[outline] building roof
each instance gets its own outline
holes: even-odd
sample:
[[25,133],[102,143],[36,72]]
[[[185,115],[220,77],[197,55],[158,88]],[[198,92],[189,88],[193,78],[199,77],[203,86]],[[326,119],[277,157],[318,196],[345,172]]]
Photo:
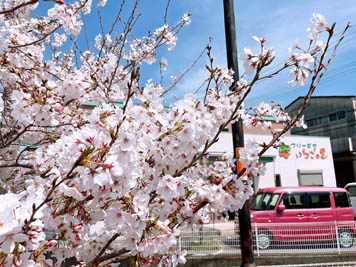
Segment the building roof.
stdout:
[[[85,102],[84,101],[83,106],[91,107],[95,107],[99,106],[100,103],[98,102],[92,101],[90,100]],[[124,103],[121,101],[113,101],[113,103],[115,106],[119,106],[120,108],[124,107]]]
[[[356,98],[356,95],[338,95],[334,96],[311,96],[311,99],[322,98]],[[289,104],[286,106],[286,110],[287,109],[299,100],[302,99],[304,99],[304,96],[300,96],[294,100]]]

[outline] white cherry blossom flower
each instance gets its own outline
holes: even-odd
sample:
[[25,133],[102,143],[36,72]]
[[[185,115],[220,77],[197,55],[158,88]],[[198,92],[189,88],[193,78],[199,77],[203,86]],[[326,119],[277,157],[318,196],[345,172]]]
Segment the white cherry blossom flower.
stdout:
[[320,33],[326,29],[327,24],[324,16],[318,13],[313,13],[312,16],[313,17],[309,20],[310,26],[308,29],[308,32],[310,32],[309,38],[316,41]]
[[239,59],[243,60],[243,65],[245,72],[247,75],[251,75],[255,72],[257,65],[258,59],[253,55],[251,50],[248,48],[244,48],[244,54],[240,55]]
[[160,63],[162,70],[166,71],[167,70],[168,62],[166,58],[162,57],[161,61],[160,62]]
[[108,0],[98,0],[98,6],[104,7],[106,5],[107,1]]

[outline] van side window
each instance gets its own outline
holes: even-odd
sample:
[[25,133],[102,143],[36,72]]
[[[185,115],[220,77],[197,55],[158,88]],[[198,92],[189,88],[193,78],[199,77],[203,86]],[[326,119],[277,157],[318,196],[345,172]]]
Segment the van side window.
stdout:
[[305,195],[305,193],[285,193],[282,198],[280,202],[280,205],[285,205],[286,207],[286,209],[305,209],[306,207],[304,199]]
[[330,208],[331,206],[330,197],[330,193],[328,192],[313,192],[311,193],[307,193],[309,202],[309,208],[313,209],[314,208]]
[[336,207],[341,207],[339,208],[346,207],[351,207],[351,204],[348,196],[346,192],[334,192],[333,195],[334,195],[335,203]]

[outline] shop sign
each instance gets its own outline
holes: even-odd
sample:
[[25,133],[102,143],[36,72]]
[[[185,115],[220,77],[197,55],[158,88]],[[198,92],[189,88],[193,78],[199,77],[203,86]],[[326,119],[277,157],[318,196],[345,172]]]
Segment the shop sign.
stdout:
[[316,160],[320,159],[323,160],[327,158],[326,149],[323,147],[318,146],[316,143],[292,143],[289,145],[285,144],[284,142],[280,142],[279,149],[279,156],[284,158],[287,159],[290,157],[291,153],[295,154],[296,159],[308,159],[312,160],[316,159]]

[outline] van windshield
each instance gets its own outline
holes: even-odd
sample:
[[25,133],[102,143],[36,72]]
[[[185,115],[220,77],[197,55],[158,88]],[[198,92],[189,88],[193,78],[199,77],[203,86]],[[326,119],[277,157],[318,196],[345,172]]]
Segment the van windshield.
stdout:
[[254,198],[251,203],[250,208],[250,209],[255,210],[273,210],[275,207],[279,198],[280,194],[272,193],[267,193],[259,192]]

